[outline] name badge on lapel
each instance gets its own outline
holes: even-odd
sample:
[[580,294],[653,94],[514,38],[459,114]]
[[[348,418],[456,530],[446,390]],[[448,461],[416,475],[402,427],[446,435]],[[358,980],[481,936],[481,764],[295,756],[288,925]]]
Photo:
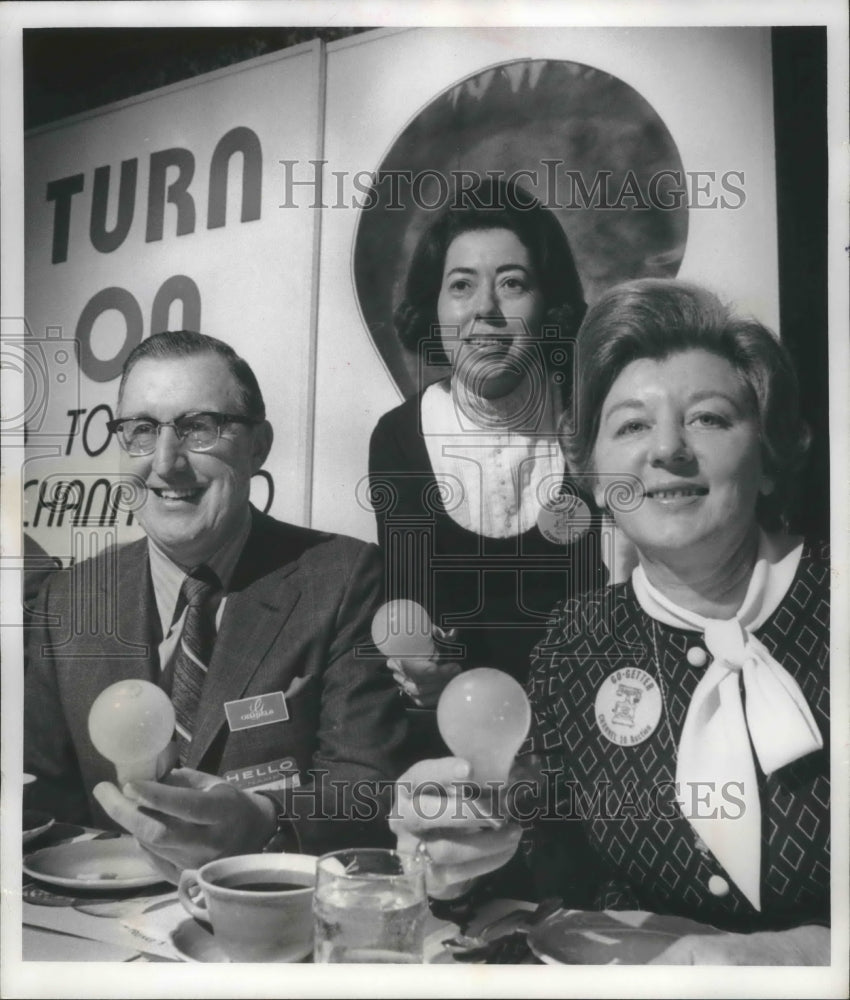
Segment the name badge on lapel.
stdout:
[[234,732],[245,729],[267,725],[288,720],[289,716],[287,705],[282,690],[261,695],[245,698],[224,703],[225,711],[230,731]]
[[278,790],[290,787],[300,787],[300,776],[296,761],[290,757],[275,760],[260,764],[235,769],[225,772],[224,777],[226,781],[243,791]]

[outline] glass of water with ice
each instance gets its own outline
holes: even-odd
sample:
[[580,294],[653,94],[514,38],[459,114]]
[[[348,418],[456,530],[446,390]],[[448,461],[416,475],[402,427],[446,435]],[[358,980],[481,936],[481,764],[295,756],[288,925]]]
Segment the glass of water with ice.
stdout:
[[405,855],[389,849],[348,849],[327,854],[319,859],[313,906],[315,931],[314,946],[314,963],[422,963],[424,927],[428,909],[425,881],[427,863],[421,855]]

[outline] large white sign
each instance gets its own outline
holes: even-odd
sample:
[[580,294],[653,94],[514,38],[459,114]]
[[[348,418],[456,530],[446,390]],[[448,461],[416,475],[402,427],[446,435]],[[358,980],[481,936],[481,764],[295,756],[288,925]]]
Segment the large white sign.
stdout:
[[[779,317],[770,29],[740,28],[507,28],[395,30],[358,36],[328,46],[324,184],[316,392],[317,415],[312,511],[313,523],[374,539],[374,518],[361,485],[367,469],[369,435],[380,415],[399,403],[403,393],[373,342],[357,291],[353,260],[359,232],[373,208],[367,195],[371,178],[440,99],[449,110],[462,105],[464,117],[443,151],[438,125],[420,139],[394,179],[400,205],[417,201],[417,180],[435,166],[445,174],[469,166],[508,174],[518,164],[528,172],[520,181],[556,209],[575,250],[588,301],[593,301],[595,272],[605,254],[585,266],[581,232],[570,229],[579,209],[604,220],[611,255],[630,239],[629,220],[659,206],[687,205],[685,246],[671,246],[679,276],[704,283],[777,330]],[[668,175],[630,188],[606,168],[635,144],[619,94],[628,88],[647,105],[659,129],[665,129],[678,153],[670,172],[679,174],[675,195]],[[599,121],[613,132],[597,169],[569,178],[570,157],[589,134],[587,120],[565,100],[561,119],[548,81],[562,62],[574,76],[574,88],[590,93],[589,79],[605,75],[614,99],[599,90]],[[513,141],[508,128],[494,139],[484,123],[475,137],[476,106],[488,103],[493,118],[508,104],[516,109]],[[399,240],[374,267],[390,268],[411,253]],[[295,192],[315,175],[310,164],[285,177]],[[418,203],[439,204],[439,189],[432,176],[430,189],[419,188]],[[370,325],[391,329],[390,307]],[[646,259],[642,269],[625,276],[651,275],[654,262]],[[539,112],[538,130],[523,126]]]
[[315,158],[319,137],[320,43],[311,43],[121,103],[32,133],[26,141],[26,331],[20,326],[29,392],[27,463],[23,479],[24,527],[51,553],[65,560],[85,553],[73,552],[74,528],[119,529],[122,540],[139,532],[133,518],[134,497],[117,489],[118,448],[105,427],[113,412],[121,366],[129,351],[146,336],[164,329],[198,329],[231,343],[258,373],[277,440],[263,475],[254,482],[254,501],[285,519],[303,521],[308,497],[311,412],[312,333],[311,318],[315,216],[306,191],[281,208],[280,160],[307,162]]
[[[374,539],[374,521],[363,490],[370,430],[403,393],[374,338],[375,325],[391,330],[391,305],[380,303],[378,321],[367,315],[355,281],[355,245],[375,177],[407,128],[440,100],[487,103],[505,86],[515,100],[558,108],[551,94],[540,97],[553,78],[612,81],[648,108],[674,148],[679,187],[614,184],[603,176],[571,176],[568,161],[529,146],[526,184],[561,209],[582,194],[585,208],[619,206],[619,220],[642,214],[641,200],[686,207],[686,238],[671,248],[678,274],[709,284],[774,327],[778,320],[775,198],[769,29],[758,28],[598,29],[417,29],[372,33],[328,46],[325,62],[317,42],[251,61],[39,130],[26,143],[26,315],[33,347],[24,368],[34,381],[23,495],[25,528],[53,554],[69,560],[73,527],[120,528],[124,538],[135,534],[131,499],[116,492],[117,447],[107,434],[122,360],[140,339],[159,329],[198,328],[232,344],[257,370],[277,437],[266,473],[255,482],[254,502],[289,520]],[[583,234],[562,211],[591,302],[598,262],[583,260]],[[565,149],[575,148],[577,119],[565,110],[560,129]],[[371,267],[405,259],[410,247],[385,245]],[[477,162],[503,170],[500,151],[481,153]],[[323,82],[326,88],[324,118],[320,111]]]
[[[511,109],[499,96],[500,87],[575,150],[582,125],[566,104],[560,121],[554,80],[605,100],[613,86],[612,138],[602,148],[620,157],[630,140],[622,124],[638,105],[675,154],[655,178],[574,171],[556,142],[523,150],[524,184],[557,208],[574,246],[589,302],[604,284],[591,233],[571,208],[609,219],[610,254],[633,237],[628,225],[648,210],[685,220],[681,238],[658,255],[675,257],[674,273],[706,283],[773,326],[778,325],[777,257],[769,28],[593,29],[417,29],[371,33],[328,46],[324,61],[317,42],[249,62],[31,133],[26,144],[26,313],[33,349],[25,367],[33,380],[27,467],[22,481],[25,528],[53,554],[69,560],[73,527],[120,528],[124,538],[134,535],[133,498],[116,491],[117,448],[104,427],[112,413],[121,363],[135,343],[160,328],[198,328],[232,343],[259,374],[277,439],[265,475],[255,481],[254,502],[283,518],[373,539],[375,524],[363,491],[369,435],[379,416],[403,394],[385,354],[392,327],[390,302],[365,303],[354,272],[396,266],[409,255],[410,246],[382,244],[373,259],[354,261],[358,230],[371,210],[370,188],[411,124],[439,114],[438,101]],[[480,165],[501,171],[517,158],[480,142],[468,154]],[[416,157],[441,184],[449,162],[436,151],[433,165],[421,150]],[[416,179],[398,178],[400,205],[417,199]],[[375,327],[383,327],[384,348],[375,340]]]

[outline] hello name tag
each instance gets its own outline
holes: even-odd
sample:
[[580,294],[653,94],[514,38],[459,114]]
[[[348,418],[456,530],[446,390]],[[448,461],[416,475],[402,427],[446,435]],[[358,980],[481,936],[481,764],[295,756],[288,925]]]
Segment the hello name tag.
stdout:
[[634,746],[646,740],[657,728],[662,712],[662,698],[659,686],[651,675],[639,668],[624,668],[613,673],[600,685],[595,702],[595,714],[597,725],[604,736],[611,742],[623,747]]
[[289,715],[283,691],[279,691],[223,703],[230,731],[233,732],[289,720]]
[[300,776],[296,762],[294,758],[288,757],[256,765],[235,769],[225,772],[224,777],[226,781],[243,791],[278,790],[288,787],[298,787],[300,783]]

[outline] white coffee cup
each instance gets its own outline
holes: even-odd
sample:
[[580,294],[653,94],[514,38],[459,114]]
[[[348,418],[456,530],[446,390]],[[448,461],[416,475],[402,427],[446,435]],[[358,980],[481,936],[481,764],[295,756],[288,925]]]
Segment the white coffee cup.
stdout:
[[293,962],[301,960],[311,952],[313,941],[312,906],[317,858],[311,856],[294,854],[255,854],[230,857],[210,862],[196,870],[183,870],[178,887],[178,896],[185,909],[196,918],[211,923],[216,941],[230,960],[242,962]]

